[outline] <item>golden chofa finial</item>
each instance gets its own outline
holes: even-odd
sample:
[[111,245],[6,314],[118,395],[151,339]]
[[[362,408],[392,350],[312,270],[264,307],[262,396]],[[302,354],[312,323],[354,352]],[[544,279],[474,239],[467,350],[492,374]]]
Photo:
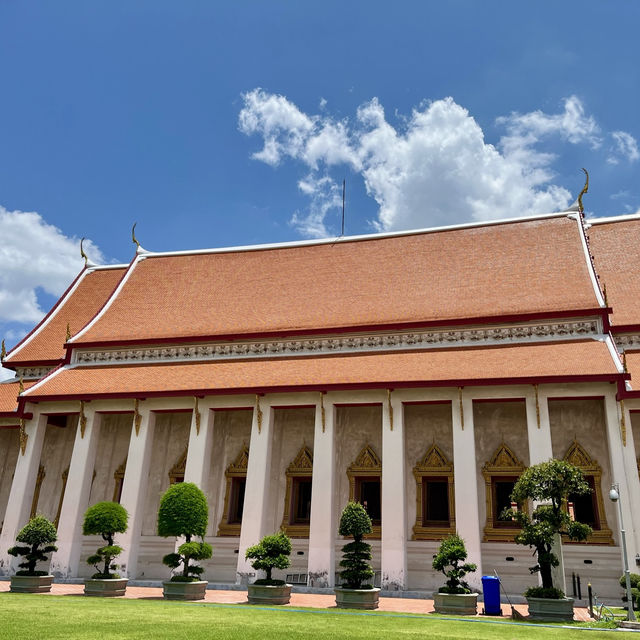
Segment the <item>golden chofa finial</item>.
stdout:
[[80,254],[83,259],[84,259],[85,263],[85,268],[88,266],[89,260],[83,248],[83,243],[85,239],[84,236],[81,240],[80,245]]
[[71,338],[72,336],[69,323],[67,323],[66,330],[66,337],[65,342],[68,342]]
[[584,214],[584,209],[582,201],[582,196],[588,192],[589,182],[589,175],[586,169],[582,167],[582,171],[586,174],[586,181],[584,186],[578,197],[578,205],[580,214]]
[[25,390],[23,380],[22,375],[20,375],[19,380],[19,394],[22,394],[24,391]]
[[0,352],[0,361],[3,361],[6,357],[7,353],[5,344],[5,340],[3,339],[1,343]]
[[136,243],[137,249],[140,249],[141,246],[135,235],[135,230],[137,223],[137,222],[133,224],[132,231],[132,240],[135,245]]

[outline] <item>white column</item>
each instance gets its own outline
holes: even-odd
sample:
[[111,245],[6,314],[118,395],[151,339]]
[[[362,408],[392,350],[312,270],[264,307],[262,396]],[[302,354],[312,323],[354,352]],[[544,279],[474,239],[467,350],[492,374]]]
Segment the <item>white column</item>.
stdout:
[[205,492],[208,484],[209,478],[215,412],[207,406],[198,408],[199,418],[194,410],[192,418],[185,469],[185,481],[194,483]]
[[[629,409],[625,406],[626,444],[624,448],[625,474],[626,474],[631,504],[640,505],[640,479],[638,471],[631,417]],[[633,535],[636,544],[636,548],[640,553],[640,509],[634,508],[632,511],[632,522],[627,525],[627,536]],[[630,567],[635,567],[635,557],[629,559]]]
[[468,580],[471,586],[477,590],[481,589],[482,564],[481,543],[478,501],[478,482],[476,470],[476,462],[474,428],[473,403],[467,392],[462,393],[462,409],[458,396],[453,400],[452,407],[454,466],[455,505],[456,525],[458,534],[463,538],[468,552],[468,561],[477,564],[476,572],[469,575]]
[[101,415],[96,413],[94,409],[85,408],[86,424],[83,435],[81,423],[82,415],[78,423],[58,527],[58,552],[52,555],[51,570],[54,576],[63,578],[76,577],[78,573],[82,544],[82,524],[84,514],[88,506],[101,423]]
[[270,477],[273,428],[273,411],[268,399],[260,398],[259,403],[254,410],[250,442],[250,450],[247,473],[237,568],[236,580],[238,584],[255,581],[255,571],[248,560],[245,560],[245,553],[247,548],[259,542],[263,536],[274,532],[267,530],[270,520],[268,511],[270,502],[269,498],[271,487]]
[[15,545],[15,537],[23,526],[28,522],[41,456],[47,422],[47,416],[34,412],[33,418],[25,423],[25,430],[27,437],[26,447],[24,453],[19,449],[2,531],[0,535],[0,575],[8,575],[13,573],[18,561],[7,553],[8,549]]
[[382,588],[391,591],[406,589],[407,564],[406,541],[406,493],[404,431],[404,414],[402,402],[395,400],[391,394],[391,407],[388,401],[384,404],[382,426],[382,510],[381,557]]
[[120,504],[128,511],[128,528],[126,533],[118,535],[118,543],[123,549],[123,553],[119,556],[120,574],[124,577],[135,578],[137,574],[138,557],[146,494],[147,490],[156,417],[154,413],[147,408],[139,407],[140,421],[139,432],[136,434],[136,419],[134,415]]
[[[532,466],[552,459],[553,455],[550,423],[547,396],[539,392],[537,400],[534,388],[526,396],[526,409],[530,465]],[[555,538],[552,550],[557,556],[559,563],[557,567],[552,567],[551,572],[554,586],[566,592],[566,583],[563,554],[562,539],[558,533]],[[539,574],[539,580],[541,585],[541,578]]]
[[321,404],[316,405],[313,453],[312,490],[308,563],[309,587],[330,588],[335,586],[335,541],[337,534],[335,508],[335,406],[326,395],[323,400],[324,410],[324,421]]
[[[620,499],[626,531],[626,543],[630,566],[633,566],[634,560],[638,551],[635,536],[629,534],[634,522],[631,506],[631,495],[625,467],[625,457],[621,434],[621,425],[617,402],[613,393],[608,393],[605,397],[605,413],[607,437],[609,451],[612,482],[620,485]],[[610,487],[602,486],[604,500],[609,500],[608,495]],[[621,528],[619,520],[619,510],[615,509],[618,533]],[[627,428],[627,439],[629,430]],[[629,441],[626,446],[629,447]]]

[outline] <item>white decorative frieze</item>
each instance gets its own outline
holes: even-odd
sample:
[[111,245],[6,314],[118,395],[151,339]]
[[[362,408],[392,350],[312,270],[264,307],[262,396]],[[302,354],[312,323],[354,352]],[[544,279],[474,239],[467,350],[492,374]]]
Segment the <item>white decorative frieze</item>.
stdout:
[[533,342],[575,339],[597,336],[600,330],[598,320],[587,320],[530,324],[448,330],[428,330],[385,333],[314,337],[295,339],[288,338],[275,341],[243,341],[220,343],[208,343],[171,346],[101,350],[74,350],[73,363],[100,365],[145,362],[196,361],[316,355],[339,352],[344,353],[407,350]]
[[635,349],[640,348],[640,335],[636,334],[627,334],[623,335],[617,335],[613,337],[619,350],[623,351],[627,349]]
[[45,376],[51,371],[51,367],[17,367],[16,370],[16,377],[20,378],[20,377],[24,380],[38,380]]

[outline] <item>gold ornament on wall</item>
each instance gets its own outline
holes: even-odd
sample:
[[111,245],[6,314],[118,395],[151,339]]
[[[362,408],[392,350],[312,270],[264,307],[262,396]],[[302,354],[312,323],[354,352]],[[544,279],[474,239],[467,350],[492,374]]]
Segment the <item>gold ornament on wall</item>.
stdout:
[[320,392],[320,403],[321,417],[322,431],[324,434],[325,430],[326,420],[324,403],[323,402],[323,397],[324,393]]
[[19,395],[23,393],[25,389],[24,386],[22,375],[20,375],[19,382]]
[[387,401],[388,413],[389,419],[390,431],[393,431],[393,409],[391,401],[391,396],[392,390],[388,388],[387,393]]
[[134,425],[136,436],[138,436],[140,429],[142,417],[139,411],[139,400],[136,398],[134,401]]
[[261,411],[260,404],[259,396],[260,395],[256,394],[256,403],[255,407],[258,429],[258,433],[261,433],[263,416],[262,409]]
[[620,405],[621,417],[620,421],[621,435],[623,447],[626,447],[627,437],[626,438],[627,432],[625,415],[624,400],[620,400]]
[[65,343],[70,341],[68,340],[70,340],[72,336],[69,323],[67,323],[66,330],[66,332]]
[[84,410],[84,401],[80,401],[79,423],[81,439],[84,438],[86,428],[87,420]]
[[200,432],[201,422],[201,415],[199,409],[199,401],[198,397],[194,397],[194,416],[196,429],[196,433],[198,436]]
[[25,454],[28,437],[25,427],[25,420],[21,419],[19,423],[19,436],[21,455]]
[[463,387],[458,387],[459,395],[459,404],[460,416],[461,430],[464,430],[464,419],[463,398]]
[[540,415],[540,408],[539,399],[538,386],[536,383],[534,386],[535,395],[536,411],[537,428],[539,429],[541,428]]

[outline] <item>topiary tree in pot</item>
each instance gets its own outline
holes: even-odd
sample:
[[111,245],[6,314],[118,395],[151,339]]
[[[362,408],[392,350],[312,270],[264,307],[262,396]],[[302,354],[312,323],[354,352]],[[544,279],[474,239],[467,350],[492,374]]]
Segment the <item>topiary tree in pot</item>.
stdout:
[[434,596],[434,609],[439,613],[465,615],[475,615],[477,611],[477,593],[473,593],[468,584],[464,579],[467,574],[474,572],[477,568],[476,564],[466,562],[467,552],[463,539],[456,534],[449,536],[442,541],[432,564],[433,568],[443,573],[447,579],[446,583]]
[[96,553],[87,558],[87,563],[96,569],[96,573],[92,575],[91,579],[85,581],[85,595],[113,597],[124,596],[128,580],[115,573],[117,566],[113,562],[115,558],[121,554],[123,549],[114,543],[114,537],[116,533],[124,533],[127,529],[128,514],[125,508],[118,503],[105,501],[97,503],[89,507],[85,513],[83,524],[83,535],[100,535],[106,544],[98,548]]
[[374,609],[378,607],[378,598],[380,590],[365,582],[375,575],[369,563],[371,559],[371,546],[363,540],[364,536],[372,532],[372,525],[371,520],[364,507],[359,502],[349,502],[345,507],[341,515],[339,527],[339,535],[352,537],[354,541],[342,546],[343,558],[339,565],[344,568],[340,573],[340,577],[343,582],[342,586],[335,589],[337,607],[343,607],[365,609]]
[[[205,495],[194,483],[181,482],[171,485],[164,494],[161,499],[158,515],[158,535],[165,537],[184,537],[185,542],[180,545],[176,552],[163,556],[163,563],[174,570],[182,567],[181,573],[173,575],[169,581],[164,582],[164,597],[168,599],[204,599],[207,582],[200,579],[204,569],[190,562],[208,559],[212,556],[212,547],[204,541],[208,519],[208,507]],[[200,541],[193,541],[192,537],[200,537]]]
[[515,543],[532,547],[537,558],[537,564],[530,568],[531,573],[540,573],[542,586],[529,588],[525,593],[529,604],[530,616],[538,619],[573,620],[573,599],[566,598],[563,592],[553,584],[552,568],[559,566],[559,559],[553,548],[560,543],[562,534],[575,541],[584,541],[593,530],[588,525],[572,520],[565,506],[569,495],[585,495],[591,491],[580,469],[565,461],[555,459],[527,468],[515,484],[511,497],[512,501],[522,505],[528,500],[534,500],[535,506],[531,515],[524,510],[506,510],[504,514],[512,517],[522,528],[515,538]]
[[10,590],[14,592],[31,593],[42,593],[50,591],[53,578],[47,571],[36,570],[37,564],[48,561],[48,554],[57,551],[57,547],[53,544],[57,539],[57,532],[54,524],[42,515],[36,515],[21,529],[16,537],[16,542],[21,543],[8,549],[8,553],[14,557],[23,556],[25,560],[19,564],[20,569],[11,578]]
[[248,601],[252,604],[288,604],[290,600],[291,586],[282,580],[273,580],[272,575],[272,569],[284,569],[290,566],[290,556],[292,548],[291,539],[281,530],[275,534],[266,536],[256,545],[249,547],[245,554],[245,558],[252,560],[251,564],[254,569],[266,571],[266,578],[257,580],[252,584],[248,585]]

